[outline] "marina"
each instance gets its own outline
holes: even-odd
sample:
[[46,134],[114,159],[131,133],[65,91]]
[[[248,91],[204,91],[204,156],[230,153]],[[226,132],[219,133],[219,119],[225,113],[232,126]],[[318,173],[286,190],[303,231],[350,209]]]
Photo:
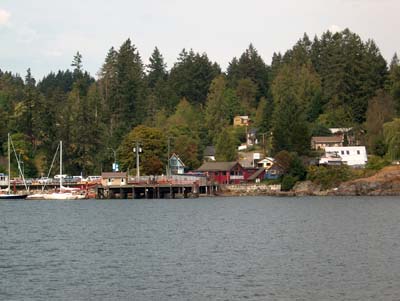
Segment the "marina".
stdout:
[[[134,177],[124,178],[122,182],[120,177],[121,173],[105,173],[108,177],[103,177],[94,181],[89,182],[85,181],[74,181],[64,182],[63,190],[72,190],[79,194],[85,195],[85,198],[108,199],[161,199],[188,198],[196,198],[200,196],[208,196],[215,195],[220,190],[219,185],[213,182],[209,181],[204,177],[186,176],[182,175],[151,177],[153,176],[142,176],[139,180]],[[45,185],[36,180],[28,181],[27,185],[29,194],[28,199],[49,199],[49,197],[59,190],[59,182],[56,180],[49,181]],[[11,188],[15,191],[25,191],[24,183],[14,182]],[[114,179],[109,177],[114,175],[121,180],[115,183]],[[5,183],[0,183],[0,188],[6,188]]]

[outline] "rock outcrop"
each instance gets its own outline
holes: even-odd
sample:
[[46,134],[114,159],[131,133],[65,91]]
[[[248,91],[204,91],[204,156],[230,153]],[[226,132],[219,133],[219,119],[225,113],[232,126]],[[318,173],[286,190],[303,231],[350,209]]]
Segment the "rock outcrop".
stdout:
[[383,169],[373,176],[367,178],[363,178],[342,183],[339,187],[333,189],[328,192],[329,195],[352,195],[350,196],[360,195],[381,196],[400,195],[400,166],[388,166]]
[[383,196],[400,195],[400,166],[389,166],[384,168],[371,177],[358,179],[342,183],[336,188],[328,190],[321,190],[321,186],[317,185],[310,181],[297,182],[295,186],[291,191],[280,191],[280,185],[249,184],[231,185],[226,185],[221,187],[221,194],[227,196],[253,196],[257,195],[276,196],[323,196],[327,195],[348,196],[355,196],[359,195],[372,196]]

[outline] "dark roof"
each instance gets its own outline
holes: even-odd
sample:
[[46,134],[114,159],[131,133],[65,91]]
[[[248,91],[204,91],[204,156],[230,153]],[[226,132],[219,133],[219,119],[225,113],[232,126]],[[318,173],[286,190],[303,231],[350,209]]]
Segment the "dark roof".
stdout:
[[339,143],[343,141],[343,140],[342,136],[320,136],[322,137],[315,136],[317,137],[312,137],[312,141],[315,143],[330,143],[328,142]]
[[204,156],[215,156],[215,147],[213,146],[207,146],[204,151]]
[[264,171],[265,173],[265,169],[264,168],[260,168],[249,177],[248,178],[247,180],[251,180],[250,181],[254,180],[260,176]]
[[238,164],[241,165],[237,162],[206,162],[198,168],[197,171],[205,171],[203,172],[210,171],[228,171]]
[[103,177],[101,178],[126,178],[127,174],[126,172],[103,172],[101,176]]

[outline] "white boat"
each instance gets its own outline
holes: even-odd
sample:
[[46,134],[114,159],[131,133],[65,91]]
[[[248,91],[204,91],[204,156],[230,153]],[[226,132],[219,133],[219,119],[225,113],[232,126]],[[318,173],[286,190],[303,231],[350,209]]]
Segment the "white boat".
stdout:
[[[0,200],[20,200],[24,199],[29,195],[26,193],[20,193],[12,192],[11,189],[10,185],[11,171],[11,138],[9,132],[8,134],[8,176],[7,180],[8,186],[4,193],[0,193]],[[25,186],[26,191],[28,189],[27,188],[24,176],[21,172],[20,162],[17,157],[18,167],[19,171],[22,175],[23,182]],[[12,145],[12,146],[14,150],[14,146]]]
[[87,197],[84,195],[71,192],[65,192],[61,191],[59,192],[50,193],[48,194],[44,194],[44,199],[47,200],[75,200],[84,199]]
[[63,179],[62,168],[62,141],[60,141],[60,168],[59,179],[60,183],[58,191],[50,193],[43,193],[33,194],[28,197],[28,199],[33,199],[56,200],[75,200],[84,199],[86,198],[86,194],[81,192],[83,191],[81,189],[75,188],[64,187],[62,184]]

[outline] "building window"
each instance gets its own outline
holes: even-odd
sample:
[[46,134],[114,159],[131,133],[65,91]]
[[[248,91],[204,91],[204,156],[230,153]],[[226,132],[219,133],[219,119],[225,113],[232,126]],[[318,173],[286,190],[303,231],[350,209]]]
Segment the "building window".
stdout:
[[351,153],[347,150],[346,153],[348,155]]
[[360,155],[360,150],[357,150],[357,154]]
[[345,154],[343,150],[342,149],[341,153],[343,156]]

